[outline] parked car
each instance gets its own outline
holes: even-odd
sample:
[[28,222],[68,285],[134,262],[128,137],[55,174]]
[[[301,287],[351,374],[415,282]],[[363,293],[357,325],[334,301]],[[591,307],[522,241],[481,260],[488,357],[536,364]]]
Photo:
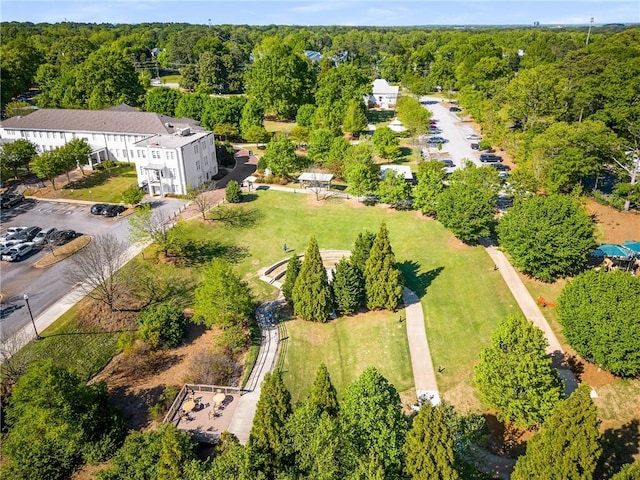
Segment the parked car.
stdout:
[[9,227],[6,232],[1,235],[0,236],[0,242],[2,242],[13,239],[19,232],[27,228],[28,227]]
[[101,215],[104,210],[110,206],[109,204],[99,203],[92,205],[90,210],[91,214],[96,215]]
[[47,242],[53,235],[57,230],[56,228],[50,227],[40,231],[34,238],[33,242],[35,246],[41,246],[47,243]]
[[24,196],[21,194],[2,194],[0,201],[0,208],[9,208],[17,205],[21,203],[25,200]]
[[1,259],[5,261],[13,262],[21,259],[28,253],[33,250],[33,243],[27,242],[10,248],[2,253]]
[[438,136],[434,136],[427,139],[428,143],[436,144],[441,143],[447,143],[448,141],[448,140],[442,137]]
[[450,159],[448,158],[444,158],[446,159],[439,159],[439,161],[443,163],[447,168],[451,168],[455,167],[455,166],[454,162]]
[[482,138],[481,136],[474,133],[467,135],[466,138],[468,140],[481,140]]
[[438,128],[433,128],[433,127],[428,130],[428,134],[434,135],[435,134],[441,134],[442,132],[442,130]]
[[77,233],[73,230],[57,230],[51,237],[49,242],[53,245],[58,246],[65,244],[76,237]]
[[10,248],[21,244],[24,243],[22,240],[7,240],[0,243],[1,247],[2,250]]
[[35,226],[31,226],[17,233],[13,239],[17,240],[21,240],[24,242],[31,242],[40,231],[42,230],[41,227]]
[[509,166],[501,163],[492,163],[490,166],[494,167],[497,170],[501,172],[508,172],[512,169]]
[[102,215],[106,217],[114,217],[125,211],[126,209],[124,206],[120,205],[110,205],[102,211]]
[[479,150],[479,144],[477,143],[471,143],[470,145],[473,150]]
[[462,110],[461,108],[457,107],[453,106],[455,107],[450,107],[449,110],[451,112],[461,112]]
[[483,163],[493,163],[502,162],[502,158],[500,156],[493,154],[481,154],[480,157],[480,161]]

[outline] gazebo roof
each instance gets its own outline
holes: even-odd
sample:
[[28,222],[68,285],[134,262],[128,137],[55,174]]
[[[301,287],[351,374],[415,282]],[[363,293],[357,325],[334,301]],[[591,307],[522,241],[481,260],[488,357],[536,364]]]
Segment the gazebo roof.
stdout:
[[303,172],[298,178],[299,181],[312,181],[325,182],[329,182],[333,179],[333,174],[322,173],[310,172]]
[[597,257],[607,257],[621,259],[631,259],[634,255],[634,251],[629,248],[625,246],[610,244],[602,244],[592,252],[592,256]]

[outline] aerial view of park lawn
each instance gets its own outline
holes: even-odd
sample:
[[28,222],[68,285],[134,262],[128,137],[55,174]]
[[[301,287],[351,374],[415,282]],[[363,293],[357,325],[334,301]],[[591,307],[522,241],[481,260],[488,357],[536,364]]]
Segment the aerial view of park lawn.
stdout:
[[[381,222],[386,222],[392,246],[407,286],[417,294],[422,302],[428,338],[434,365],[441,367],[438,382],[441,393],[446,400],[465,410],[476,410],[481,407],[472,384],[472,370],[482,347],[488,345],[490,336],[499,320],[519,310],[516,303],[482,247],[470,247],[459,241],[440,224],[413,211],[396,211],[384,206],[366,207],[356,200],[332,199],[317,201],[314,196],[263,190],[247,195],[249,201],[235,206],[225,206],[233,215],[213,212],[212,217],[228,217],[225,221],[191,222],[185,227],[185,235],[207,239],[245,253],[236,266],[259,295],[276,295],[276,290],[258,279],[258,271],[285,257],[281,247],[287,243],[288,254],[303,253],[311,236],[315,236],[321,250],[350,250],[359,232],[366,230],[376,232]],[[285,324],[289,338],[283,363],[285,384],[291,389],[294,400],[305,398],[319,362],[325,362],[339,393],[370,364],[380,369],[400,392],[411,390],[413,382],[404,325],[400,329],[398,320],[402,312],[392,313],[374,312],[320,324],[292,320]]]

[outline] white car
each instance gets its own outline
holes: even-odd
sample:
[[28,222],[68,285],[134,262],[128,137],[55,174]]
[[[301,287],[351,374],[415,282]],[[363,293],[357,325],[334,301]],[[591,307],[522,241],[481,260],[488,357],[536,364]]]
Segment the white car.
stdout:
[[474,133],[467,135],[466,138],[468,140],[473,140],[473,141],[477,140],[481,140],[482,138],[481,136]]
[[22,240],[15,240],[9,239],[11,240],[6,240],[2,242],[0,242],[1,248],[2,250],[10,248],[21,244],[24,243]]
[[34,237],[33,242],[35,246],[41,246],[47,243],[48,240],[57,232],[57,228],[50,227],[42,230]]
[[11,262],[18,261],[33,249],[33,242],[28,242],[10,248],[2,252],[1,257],[2,260]]
[[20,226],[16,227],[9,227],[6,232],[5,232],[1,235],[0,236],[0,242],[3,242],[7,240],[10,240],[12,236],[27,228],[29,228],[25,226]]

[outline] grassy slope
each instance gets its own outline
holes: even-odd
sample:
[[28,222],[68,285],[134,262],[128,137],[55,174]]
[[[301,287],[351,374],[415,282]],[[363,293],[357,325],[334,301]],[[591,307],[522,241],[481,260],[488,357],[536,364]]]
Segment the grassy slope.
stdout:
[[[474,408],[479,407],[471,382],[472,368],[482,347],[488,344],[489,338],[498,320],[510,313],[519,311],[498,272],[493,271],[492,263],[482,248],[462,245],[437,222],[425,219],[415,212],[397,212],[381,207],[363,207],[339,200],[332,200],[316,203],[313,196],[264,191],[257,191],[259,200],[242,205],[251,226],[239,227],[194,225],[198,236],[207,234],[210,239],[228,245],[236,245],[246,248],[249,255],[239,263],[238,268],[262,295],[275,290],[256,279],[256,271],[282,258],[282,242],[299,253],[303,252],[311,235],[315,235],[322,249],[350,249],[358,233],[366,228],[376,232],[382,220],[387,222],[393,247],[408,284],[421,297],[425,313],[427,331],[434,363],[446,368],[438,379],[445,397],[460,406]],[[304,373],[298,375],[311,383],[316,366],[303,363],[297,367]],[[288,354],[303,359],[295,350],[297,346],[292,342]]]

